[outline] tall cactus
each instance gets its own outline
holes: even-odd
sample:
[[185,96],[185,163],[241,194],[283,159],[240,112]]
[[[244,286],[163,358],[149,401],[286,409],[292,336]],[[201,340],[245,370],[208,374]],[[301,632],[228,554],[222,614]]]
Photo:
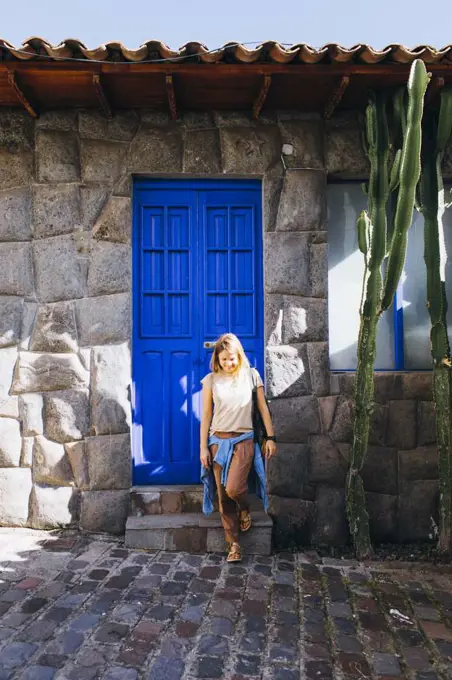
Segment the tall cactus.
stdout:
[[[416,59],[411,68],[408,84],[408,106],[406,120],[402,114],[400,122],[403,128],[403,144],[400,152],[395,155],[396,166],[390,176],[388,168],[389,150],[389,137],[385,93],[371,93],[366,111],[366,128],[365,139],[370,165],[370,176],[368,188],[368,212],[360,215],[357,226],[360,240],[360,247],[365,259],[364,299],[360,313],[360,324],[357,355],[358,360],[355,380],[353,438],[349,470],[346,483],[347,509],[350,531],[357,555],[361,558],[368,556],[372,551],[369,530],[369,518],[366,510],[365,495],[361,474],[368,445],[369,428],[374,396],[373,369],[376,353],[376,335],[377,323],[385,305],[391,304],[404,265],[407,232],[412,220],[416,185],[419,179],[420,169],[421,123],[424,97],[429,78],[423,62]],[[382,284],[382,265],[387,252],[387,228],[386,209],[389,192],[398,186],[397,204],[389,248],[389,257],[384,290]],[[362,235],[368,231],[371,235],[367,241]],[[395,111],[401,111],[396,99],[394,106]]]
[[422,165],[419,196],[419,208],[424,217],[424,255],[427,277],[427,305],[431,321],[431,330],[430,335],[433,366],[433,391],[436,414],[436,427],[439,464],[440,510],[439,545],[440,550],[447,552],[452,549],[452,486],[451,431],[452,422],[451,405],[451,357],[446,318],[447,304],[445,285],[445,264],[446,256],[444,244],[442,221],[445,207],[441,165],[445,149],[452,132],[452,87],[447,87],[442,91],[439,115],[434,112],[425,117],[422,156]]

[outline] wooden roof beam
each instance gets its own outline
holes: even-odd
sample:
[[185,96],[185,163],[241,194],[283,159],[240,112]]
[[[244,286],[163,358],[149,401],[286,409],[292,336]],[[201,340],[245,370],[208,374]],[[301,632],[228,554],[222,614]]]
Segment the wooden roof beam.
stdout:
[[268,95],[269,90],[271,85],[271,75],[265,75],[264,80],[259,93],[254,103],[253,108],[253,117],[257,120]]
[[113,112],[112,108],[108,99],[99,74],[93,74],[92,80],[96,93],[98,99],[102,109],[104,113],[108,119],[113,119]]
[[177,120],[178,116],[174,86],[173,77],[172,75],[166,75],[166,89],[168,101],[170,116],[172,120]]
[[425,98],[425,105],[432,104],[433,101],[440,92],[443,87],[444,87],[445,83],[445,78],[438,76],[432,77],[427,90]]
[[332,93],[325,107],[324,113],[324,117],[326,120],[330,119],[334,112],[334,111],[342,99],[345,92],[350,82],[350,76],[343,76],[335,90]]
[[9,71],[7,76],[8,82],[14,90],[16,95],[18,99],[22,104],[28,113],[34,118],[38,118],[38,113],[36,107],[32,105],[25,95],[18,81],[14,70]]

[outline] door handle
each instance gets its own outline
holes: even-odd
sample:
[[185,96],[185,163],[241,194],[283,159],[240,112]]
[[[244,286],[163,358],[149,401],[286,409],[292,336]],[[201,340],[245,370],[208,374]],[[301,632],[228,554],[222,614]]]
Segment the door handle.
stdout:
[[206,349],[211,349],[215,347],[215,341],[207,341],[203,343],[203,347]]

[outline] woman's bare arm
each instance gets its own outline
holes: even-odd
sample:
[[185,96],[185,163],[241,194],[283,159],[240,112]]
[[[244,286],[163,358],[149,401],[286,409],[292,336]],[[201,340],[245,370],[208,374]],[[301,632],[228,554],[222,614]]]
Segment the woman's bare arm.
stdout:
[[211,455],[208,446],[209,431],[212,419],[213,409],[212,389],[207,385],[203,385],[202,396],[202,408],[200,432],[200,455],[201,461],[204,467],[209,467],[211,464]]

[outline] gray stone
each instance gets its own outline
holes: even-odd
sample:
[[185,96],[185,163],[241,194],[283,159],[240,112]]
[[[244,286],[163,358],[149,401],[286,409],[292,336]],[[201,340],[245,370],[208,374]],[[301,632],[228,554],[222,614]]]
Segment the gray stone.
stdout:
[[262,184],[264,213],[263,216],[265,232],[274,232],[276,229],[276,222],[284,178],[282,167],[276,166],[265,173]]
[[134,110],[124,111],[117,111],[112,119],[108,119],[104,114],[97,111],[88,110],[79,112],[79,132],[81,138],[96,139],[104,139],[118,141],[132,141],[139,124],[139,119],[137,114]]
[[402,398],[407,399],[415,399],[423,401],[433,401],[433,395],[432,387],[433,377],[433,371],[425,371],[421,373],[409,372],[401,374],[402,385],[401,388],[402,394]]
[[281,498],[274,495],[269,495],[269,515],[272,517],[274,525],[273,540],[276,548],[281,547],[286,548],[309,544],[311,539],[312,526],[314,510],[314,504],[308,501],[292,498]]
[[380,446],[384,446],[386,439],[386,430],[387,420],[388,406],[379,404],[374,404],[370,417],[369,444]]
[[88,185],[80,187],[81,213],[81,217],[82,223],[85,229],[91,229],[101,213],[108,199],[109,193],[108,188],[104,186]]
[[35,124],[37,129],[67,131],[75,131],[77,124],[77,109],[65,109],[63,110],[52,110],[41,113]]
[[364,151],[361,138],[361,127],[355,115],[344,115],[335,117],[327,123],[326,132],[326,137],[325,160],[328,174],[346,178],[357,178],[362,179],[369,176],[369,162]]
[[29,185],[32,178],[33,168],[33,156],[31,152],[22,151],[20,152],[10,152],[9,150],[0,148],[0,187],[4,190],[13,189]]
[[362,471],[362,475],[365,491],[381,494],[396,495],[398,490],[398,469],[397,450],[380,446],[369,446],[365,459]]
[[131,198],[132,194],[133,183],[132,179],[132,175],[126,170],[122,174],[115,184],[113,188],[113,196]]
[[95,532],[104,532],[120,534],[124,532],[128,509],[129,493],[128,489],[118,491],[81,491],[81,508],[80,525],[82,529]]
[[277,455],[270,460],[267,465],[267,490],[269,494],[291,498],[300,498],[303,490],[303,485],[307,482],[308,459],[308,447],[303,444],[290,444],[280,443],[278,447]]
[[29,150],[33,148],[34,140],[34,121],[25,110],[8,108],[9,109],[2,109],[0,116],[0,147],[8,147],[12,152],[20,148]]
[[19,411],[22,424],[22,432],[24,437],[32,437],[36,435],[43,434],[43,420],[42,416],[43,404],[43,398],[41,394],[37,393],[31,393],[29,394],[23,394],[18,397],[19,401]]
[[382,653],[374,653],[373,658],[373,668],[376,675],[380,676],[391,677],[400,676],[402,672],[400,668],[399,662],[396,656],[392,654]]
[[307,298],[295,296],[283,296],[283,312],[282,335],[284,343],[289,344],[308,341],[313,342],[323,341],[327,340],[328,334],[328,316],[327,301],[314,298]]
[[77,334],[74,307],[71,302],[61,302],[47,305],[39,305],[35,323],[30,343],[30,350],[35,351],[56,353],[73,352],[77,351]]
[[319,485],[316,490],[315,507],[315,525],[314,529],[315,543],[319,545],[338,546],[342,546],[347,544],[349,536],[345,507],[345,493],[343,488],[333,488],[329,486]]
[[435,443],[436,441],[436,417],[435,406],[433,402],[425,401],[418,402],[418,414],[417,423],[418,427],[417,440],[419,445],[423,446]]
[[319,244],[310,244],[310,271],[311,297],[328,298],[328,245],[323,243]]
[[73,486],[74,480],[72,471],[67,454],[63,445],[49,440],[39,434],[35,439],[35,444],[33,454],[33,482],[56,486]]
[[19,406],[17,396],[10,395],[10,391],[13,379],[14,368],[17,360],[18,353],[16,347],[0,348],[0,416],[15,418],[19,418]]
[[20,463],[21,446],[22,446],[20,427],[19,422],[11,418],[4,418],[0,417],[0,467],[18,467]]
[[439,490],[437,481],[429,480],[424,480],[406,483],[403,488],[399,496],[398,517],[398,523],[399,541],[404,542],[421,541],[430,539],[434,537],[434,522],[438,527],[438,508]]
[[87,450],[90,490],[97,490],[129,489],[131,482],[131,461],[130,438],[129,434],[122,434],[118,435],[106,435],[98,437],[91,437],[87,438]]
[[89,394],[88,390],[63,390],[53,393],[46,393],[43,395],[44,403],[44,433],[47,438],[56,442],[65,443],[76,440],[82,439],[89,431]]
[[278,440],[282,442],[299,442],[306,441],[309,434],[318,434],[320,426],[317,401],[314,397],[308,396],[304,396],[285,399],[274,399],[271,403],[271,409],[275,430],[278,436]]
[[216,127],[213,118],[213,114],[209,111],[182,111],[181,119],[182,125],[188,130],[200,129],[207,128],[211,128]]
[[413,449],[416,445],[416,417],[417,405],[415,400],[398,400],[388,402],[388,416],[386,440],[387,445],[399,449]]
[[219,133],[218,130],[209,129],[209,130],[196,129],[186,132],[184,150],[183,171],[187,173],[204,174],[217,174],[221,172],[221,159]]
[[30,506],[31,510],[31,516],[30,523],[33,528],[38,529],[47,529],[69,527],[77,524],[79,513],[79,496],[78,491],[70,487],[61,487],[43,486],[38,484],[34,484],[32,489]]
[[119,177],[128,151],[129,145],[121,142],[108,142],[93,140],[83,140],[81,143],[81,154],[82,176],[83,181],[88,182],[99,182],[112,183],[116,181]]
[[88,459],[86,453],[86,441],[79,441],[77,442],[72,442],[65,445],[65,449],[71,465],[76,485],[79,489],[89,489],[89,480]]
[[21,333],[20,349],[27,350],[29,349],[29,345],[37,309],[37,302],[25,302],[23,311]]
[[25,241],[31,239],[31,227],[30,210],[31,206],[30,193],[28,188],[19,189],[0,192],[0,241]]
[[326,214],[326,178],[323,171],[301,170],[294,170],[285,174],[277,219],[277,231],[312,231],[324,229]]
[[217,127],[255,127],[255,121],[251,117],[250,112],[244,111],[220,111],[213,111],[214,122]]
[[129,291],[131,287],[131,249],[129,245],[119,243],[95,242],[91,250],[88,279],[88,295],[93,296],[125,292]]
[[281,141],[279,131],[275,126],[261,126],[257,127],[220,127],[220,135],[223,163],[223,173],[237,173],[261,175],[273,166],[280,162]]
[[131,202],[129,198],[118,196],[114,196],[109,199],[101,213],[95,222],[93,232],[93,238],[95,239],[123,243],[130,243],[131,239]]
[[32,466],[33,455],[34,443],[34,437],[22,437],[22,445],[20,463],[20,467],[26,467],[31,468]]
[[159,172],[167,173],[182,172],[183,143],[180,129],[176,127],[158,128],[145,127],[140,130],[131,145],[128,163],[128,167],[131,172],[146,172],[150,173]]
[[72,132],[51,131],[45,130],[38,130],[36,136],[36,151],[37,173],[39,182],[69,182],[79,179],[80,175],[80,164],[78,150],[78,143],[76,135]]
[[326,434],[330,431],[333,421],[336,409],[337,403],[337,396],[327,396],[318,399],[319,409],[320,413],[320,417],[322,429],[322,433]]
[[271,294],[265,293],[264,298],[264,327],[265,339],[264,343],[265,347],[283,344],[282,337],[283,310],[284,296],[277,294]]
[[18,344],[20,342],[23,310],[23,299],[15,296],[0,296],[0,348]]
[[0,268],[0,294],[6,295],[23,296],[27,296],[33,294],[33,266],[31,254],[31,246],[29,243],[22,242],[18,243],[0,243],[0,261],[2,265]]
[[307,343],[307,354],[310,378],[311,378],[311,387],[313,394],[320,397],[329,395],[330,379],[328,343],[326,342]]
[[342,455],[339,449],[330,437],[325,436],[310,436],[309,443],[310,454],[309,459],[309,480],[310,484],[326,484],[332,486],[344,487],[348,466],[347,462]]
[[397,519],[398,497],[393,495],[370,493],[366,493],[366,508],[369,515],[370,531],[371,537],[373,541],[382,542],[393,542],[397,540]]
[[278,397],[290,397],[307,395],[311,393],[311,387],[306,349],[305,345],[290,346],[271,346],[266,349],[266,377],[267,393],[269,398]]
[[75,301],[80,345],[89,346],[120,342],[129,340],[131,323],[130,295],[125,293],[106,296],[95,297]]
[[344,398],[340,397],[337,402],[335,414],[330,433],[334,441],[339,442],[347,442],[351,441],[352,435],[352,406],[350,401]]
[[92,425],[96,435],[125,433],[129,430],[131,417],[130,412],[130,403],[128,397],[128,390],[131,372],[130,363],[130,352],[126,343],[121,345],[96,347],[92,351],[91,403],[92,413]]
[[409,450],[399,451],[398,456],[398,465],[401,488],[408,482],[419,480],[437,480],[439,476],[438,464],[439,465],[437,445],[432,445]]
[[61,184],[57,185],[34,185],[33,190],[33,232],[35,238],[40,238],[53,236],[70,233],[74,230],[75,225],[80,224],[81,217],[80,212],[80,204],[79,189],[76,184]]
[[78,356],[71,354],[43,354],[28,352],[20,352],[15,368],[12,389],[12,393],[38,392],[80,388],[87,386],[89,379],[89,374],[82,365]]
[[310,294],[309,267],[309,235],[301,233],[267,233],[264,240],[266,281],[266,292],[271,293],[283,293],[306,296]]
[[83,256],[78,251],[76,240],[73,235],[64,235],[35,241],[33,245],[36,276],[38,299],[42,302],[51,302],[79,298],[84,295],[86,275],[86,269],[83,263]]
[[26,468],[0,468],[0,525],[5,526],[25,526],[28,520],[29,504],[29,498],[32,486],[31,474],[31,470]]

